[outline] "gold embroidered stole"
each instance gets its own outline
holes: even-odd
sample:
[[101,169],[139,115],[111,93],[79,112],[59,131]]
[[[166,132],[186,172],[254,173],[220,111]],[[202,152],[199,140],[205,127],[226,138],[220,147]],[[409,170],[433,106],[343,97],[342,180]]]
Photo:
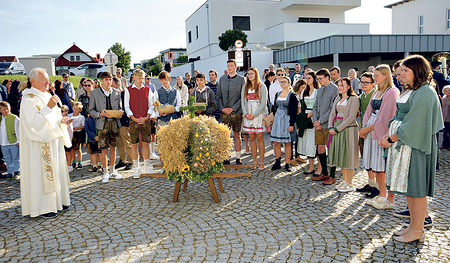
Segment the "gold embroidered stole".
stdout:
[[[44,191],[45,193],[49,193],[56,192],[56,183],[55,179],[54,166],[52,156],[52,151],[50,143],[40,143],[41,153],[41,162],[43,179]],[[30,99],[34,102],[39,112],[43,107],[36,97],[30,94]]]

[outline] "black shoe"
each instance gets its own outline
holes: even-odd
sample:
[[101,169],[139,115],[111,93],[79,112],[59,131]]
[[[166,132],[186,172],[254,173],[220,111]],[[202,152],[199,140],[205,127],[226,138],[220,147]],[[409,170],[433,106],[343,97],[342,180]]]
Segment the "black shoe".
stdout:
[[[425,217],[424,223],[424,227],[431,227],[433,225],[432,220],[430,216],[429,215],[426,219]],[[409,225],[410,223],[410,221],[408,221],[404,224]]]
[[230,160],[229,159],[222,162],[224,163],[222,164],[226,165],[230,165]]
[[287,172],[291,172],[290,164],[285,164],[285,169]]
[[133,163],[131,162],[129,163],[127,163],[124,169],[125,170],[131,170],[133,167]]
[[118,168],[126,167],[127,164],[121,160],[119,160],[118,164],[115,165],[115,169],[120,169]]
[[315,170],[310,171],[312,172],[303,172],[304,175],[308,175],[316,173],[315,172]]
[[357,188],[356,191],[359,192],[371,192],[374,187],[372,187],[368,184],[365,185],[365,186],[361,188]]
[[68,206],[63,205],[62,208],[63,213],[64,212],[68,211],[70,207]]
[[281,169],[281,158],[277,158],[279,159],[276,159],[275,163],[272,167],[271,170],[276,170]]
[[241,160],[237,158],[236,161],[236,165],[242,165],[242,164]]
[[52,212],[48,213],[40,215],[41,217],[49,219],[50,218],[54,218],[58,216],[58,213],[55,213]]
[[378,189],[377,188],[373,188],[372,191],[364,195],[368,198],[372,198],[378,196],[380,193]]
[[410,213],[408,207],[407,209],[399,212],[393,212],[393,215],[400,218],[410,218]]

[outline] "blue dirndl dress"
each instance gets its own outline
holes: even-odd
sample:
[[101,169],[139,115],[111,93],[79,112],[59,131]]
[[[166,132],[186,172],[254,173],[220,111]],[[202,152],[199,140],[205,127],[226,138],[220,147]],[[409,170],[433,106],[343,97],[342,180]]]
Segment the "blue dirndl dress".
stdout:
[[293,91],[289,91],[288,95],[284,98],[280,98],[279,96],[281,92],[278,93],[276,102],[277,108],[274,119],[270,136],[271,141],[284,143],[297,142],[298,138],[296,133],[297,129],[296,123],[294,126],[293,132],[288,132],[290,116],[287,114],[289,103],[290,98]]

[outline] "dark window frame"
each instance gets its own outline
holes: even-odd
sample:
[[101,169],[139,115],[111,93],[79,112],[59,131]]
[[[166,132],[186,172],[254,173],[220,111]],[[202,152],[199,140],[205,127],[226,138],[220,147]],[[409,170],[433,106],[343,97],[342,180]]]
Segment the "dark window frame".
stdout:
[[251,31],[251,21],[250,16],[232,16],[232,23],[233,29],[239,29],[243,31]]

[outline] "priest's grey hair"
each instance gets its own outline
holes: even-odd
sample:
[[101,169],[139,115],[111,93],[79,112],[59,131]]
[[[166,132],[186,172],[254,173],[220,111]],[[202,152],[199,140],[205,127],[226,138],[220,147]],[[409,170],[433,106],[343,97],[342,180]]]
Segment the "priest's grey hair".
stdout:
[[34,68],[33,68],[30,73],[29,76],[30,82],[33,79],[37,80],[38,78],[38,72],[43,72],[47,73],[46,69],[38,67]]

